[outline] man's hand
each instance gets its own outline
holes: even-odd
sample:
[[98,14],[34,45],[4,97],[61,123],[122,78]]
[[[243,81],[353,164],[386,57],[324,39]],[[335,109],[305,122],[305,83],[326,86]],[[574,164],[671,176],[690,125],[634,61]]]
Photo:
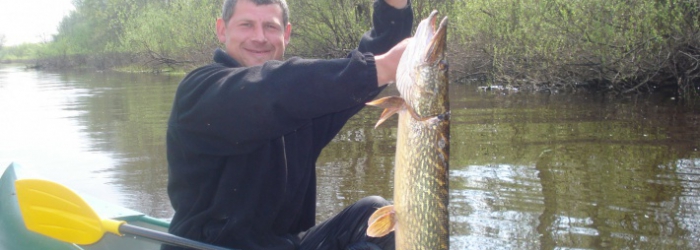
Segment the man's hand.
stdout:
[[384,0],[386,3],[393,7],[398,9],[402,9],[406,7],[408,3],[408,0]]
[[375,56],[375,62],[377,70],[378,86],[381,86],[392,83],[396,80],[396,75],[398,64],[405,49],[408,43],[411,38],[407,38],[400,42],[392,48],[385,54]]

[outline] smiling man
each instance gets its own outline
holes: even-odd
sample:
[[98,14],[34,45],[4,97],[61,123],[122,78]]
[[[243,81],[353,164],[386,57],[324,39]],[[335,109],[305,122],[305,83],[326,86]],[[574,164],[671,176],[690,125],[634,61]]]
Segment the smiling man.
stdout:
[[282,60],[284,55],[285,47],[289,42],[291,31],[291,25],[288,21],[286,6],[282,6],[275,4],[268,4],[260,5],[254,1],[239,1],[235,7],[236,13],[229,12],[223,14],[228,15],[218,19],[216,24],[217,34],[220,42],[224,43],[227,54],[244,66],[255,66],[260,65],[270,60]]
[[[357,113],[387,85],[395,80],[396,68],[411,31],[413,16],[408,0],[378,0],[374,2],[373,29],[364,34],[358,47],[343,58],[326,60],[294,58],[283,60],[285,49],[290,40],[291,28],[288,9],[285,0],[224,0],[222,17],[216,22],[216,33],[226,49],[214,51],[214,62],[190,72],[179,85],[168,124],[167,147],[169,174],[168,193],[175,212],[169,231],[176,235],[221,246],[240,249],[393,249],[393,234],[380,238],[369,238],[364,234],[368,218],[375,209],[388,204],[384,198],[373,196],[362,199],[335,216],[319,224],[315,224],[316,194],[315,163],[323,148],[334,138],[350,117]],[[176,249],[165,245],[164,249]]]

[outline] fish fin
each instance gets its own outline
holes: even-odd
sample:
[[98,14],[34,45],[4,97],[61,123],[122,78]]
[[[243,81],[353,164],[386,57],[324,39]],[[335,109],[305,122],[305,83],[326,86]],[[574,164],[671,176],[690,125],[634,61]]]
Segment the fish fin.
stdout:
[[401,110],[404,106],[405,102],[403,98],[396,96],[388,96],[366,103],[366,105],[384,108],[384,110],[374,128],[376,128],[394,114]]
[[380,208],[372,214],[368,222],[368,227],[366,231],[367,236],[372,237],[382,237],[394,231],[396,223],[395,212],[393,205],[389,205]]

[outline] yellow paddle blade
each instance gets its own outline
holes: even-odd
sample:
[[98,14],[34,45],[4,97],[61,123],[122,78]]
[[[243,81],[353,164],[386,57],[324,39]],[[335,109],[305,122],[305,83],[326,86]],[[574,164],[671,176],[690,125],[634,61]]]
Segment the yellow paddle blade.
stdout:
[[50,181],[37,179],[24,179],[15,181],[15,186],[20,209],[27,229],[62,241],[84,245],[95,243],[100,240],[106,231],[118,234],[118,227],[122,222],[101,219],[83,199],[71,190],[64,186]]
[[366,231],[367,236],[372,237],[382,237],[394,231],[396,224],[395,211],[393,205],[388,205],[378,209],[378,210],[373,213],[368,221],[368,227]]

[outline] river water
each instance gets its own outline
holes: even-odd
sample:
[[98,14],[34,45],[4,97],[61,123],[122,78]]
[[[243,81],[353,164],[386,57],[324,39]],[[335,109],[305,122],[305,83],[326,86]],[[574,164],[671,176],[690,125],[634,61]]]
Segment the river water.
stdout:
[[[451,88],[452,112],[450,178],[451,249],[700,249],[700,145],[700,109],[677,103],[671,99],[650,96],[613,99],[588,95],[504,94],[478,92],[474,86],[454,84]],[[166,124],[174,93],[181,76],[82,71],[56,72],[25,70],[23,65],[0,65],[0,171],[13,161],[27,169],[86,194],[160,218],[170,218],[173,213],[166,194],[167,172],[165,150]],[[318,220],[325,219],[362,197],[370,195],[392,196],[396,122],[394,117],[377,129],[372,128],[381,110],[368,107],[351,120],[324,152],[317,163],[318,181]],[[385,94],[392,94],[395,90],[388,89]]]

